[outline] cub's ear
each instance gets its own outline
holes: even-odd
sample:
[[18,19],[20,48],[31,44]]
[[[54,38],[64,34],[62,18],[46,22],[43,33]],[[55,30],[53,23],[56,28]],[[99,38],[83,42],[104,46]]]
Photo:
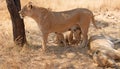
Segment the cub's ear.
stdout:
[[31,9],[33,8],[32,3],[33,2],[29,2],[27,6],[30,10]]

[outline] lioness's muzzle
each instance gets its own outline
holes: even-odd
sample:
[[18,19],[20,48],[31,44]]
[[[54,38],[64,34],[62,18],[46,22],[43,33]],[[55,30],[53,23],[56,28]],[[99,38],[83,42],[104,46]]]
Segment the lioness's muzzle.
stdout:
[[23,20],[24,16],[20,10],[19,12],[18,12],[21,18],[22,18]]

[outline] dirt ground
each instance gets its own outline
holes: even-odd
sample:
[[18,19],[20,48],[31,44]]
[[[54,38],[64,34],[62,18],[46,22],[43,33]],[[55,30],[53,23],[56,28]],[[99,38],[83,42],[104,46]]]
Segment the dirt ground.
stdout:
[[[4,9],[0,9],[0,69],[116,69],[108,67],[108,68],[99,67],[93,62],[92,57],[90,57],[87,53],[87,48],[82,48],[79,46],[70,46],[62,47],[55,44],[53,42],[55,35],[54,33],[50,34],[49,37],[47,45],[47,52],[45,53],[44,54],[41,50],[41,35],[38,27],[34,20],[31,19],[26,17],[24,20],[25,22],[26,35],[28,43],[27,45],[26,45],[22,48],[14,45],[13,41],[12,40],[12,24],[8,15],[8,14],[7,10],[1,11]],[[94,26],[91,23],[89,30],[89,37],[93,35],[97,35],[102,34],[106,35],[114,39],[120,39],[120,11],[116,10],[118,11],[106,11],[92,12],[94,13],[97,26],[102,27],[102,29],[100,30],[96,30]],[[120,43],[117,43],[116,45],[118,49],[120,45]],[[117,65],[120,66],[120,61],[117,61]]]

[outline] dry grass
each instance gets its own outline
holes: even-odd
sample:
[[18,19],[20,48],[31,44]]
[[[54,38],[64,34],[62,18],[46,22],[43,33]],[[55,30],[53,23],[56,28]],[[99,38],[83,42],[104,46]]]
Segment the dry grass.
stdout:
[[34,0],[25,0],[21,2],[23,3],[23,5],[29,1],[37,2],[36,3],[40,6],[53,8],[51,9],[55,10],[59,10],[57,11],[63,10],[76,8],[80,7],[84,8],[88,8],[95,11],[104,10],[116,10],[120,9],[119,5],[120,7],[120,1],[118,0],[89,0],[91,1],[87,0],[36,0],[38,1]]
[[[81,7],[86,8],[88,8],[95,11],[104,10],[119,10],[120,9],[119,5],[120,7],[120,1],[118,0],[89,0],[91,1],[87,0],[21,0],[21,2],[22,6],[23,6],[30,1],[31,1],[39,5],[40,6],[53,8],[51,9],[56,10],[60,10],[58,11],[63,10],[75,8]],[[6,9],[6,7],[5,0],[0,0],[0,4],[2,5],[0,8],[0,10]]]
[[[29,45],[26,45],[22,48],[14,45],[13,41],[12,30],[12,24],[10,20],[10,17],[6,8],[5,0],[0,0],[0,9],[0,69],[71,69],[69,68],[74,69],[102,69],[101,67],[97,67],[93,62],[90,57],[86,54],[87,50],[85,47],[85,49],[76,47],[60,47],[52,43],[51,42],[53,39],[54,35],[52,33],[50,36],[48,41],[49,41],[48,45],[47,43],[48,48],[46,54],[42,53],[41,50],[41,43],[40,32],[35,21],[29,18],[24,18],[26,31],[27,38]],[[66,10],[79,7],[85,7],[90,9],[94,11],[99,11],[100,9],[101,11],[102,12],[98,12],[94,13],[95,15],[97,25],[103,28],[103,29],[99,31],[94,28],[92,24],[90,27],[89,32],[89,36],[92,35],[99,34],[104,31],[104,35],[105,34],[114,38],[120,38],[120,14],[119,10],[117,9],[120,9],[119,4],[120,6],[120,1],[118,0],[76,0],[31,0],[29,1],[33,1],[40,6],[49,7],[53,9],[54,10],[58,11],[62,10]],[[29,0],[21,0],[22,4],[22,6],[26,4]],[[119,11],[108,11],[105,10],[118,10]],[[109,69],[115,69],[113,68],[106,68]],[[120,66],[120,64],[118,61],[118,65]],[[103,12],[102,10],[104,10],[105,11],[107,12]]]

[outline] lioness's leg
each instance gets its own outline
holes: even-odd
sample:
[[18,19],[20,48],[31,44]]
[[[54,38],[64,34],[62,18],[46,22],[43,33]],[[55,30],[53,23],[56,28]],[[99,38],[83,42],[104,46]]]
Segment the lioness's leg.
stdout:
[[83,34],[83,39],[81,45],[82,47],[86,47],[88,43],[88,36]]
[[47,33],[43,33],[45,34],[42,34],[42,50],[45,51],[46,50],[46,46],[48,34]]
[[88,32],[88,27],[90,26],[84,25],[80,25],[83,37],[83,39],[81,45],[82,47],[86,47],[88,42],[88,34],[87,36]]
[[71,30],[70,33],[69,33],[67,38],[68,42],[68,44],[72,44],[73,42],[73,32]]

